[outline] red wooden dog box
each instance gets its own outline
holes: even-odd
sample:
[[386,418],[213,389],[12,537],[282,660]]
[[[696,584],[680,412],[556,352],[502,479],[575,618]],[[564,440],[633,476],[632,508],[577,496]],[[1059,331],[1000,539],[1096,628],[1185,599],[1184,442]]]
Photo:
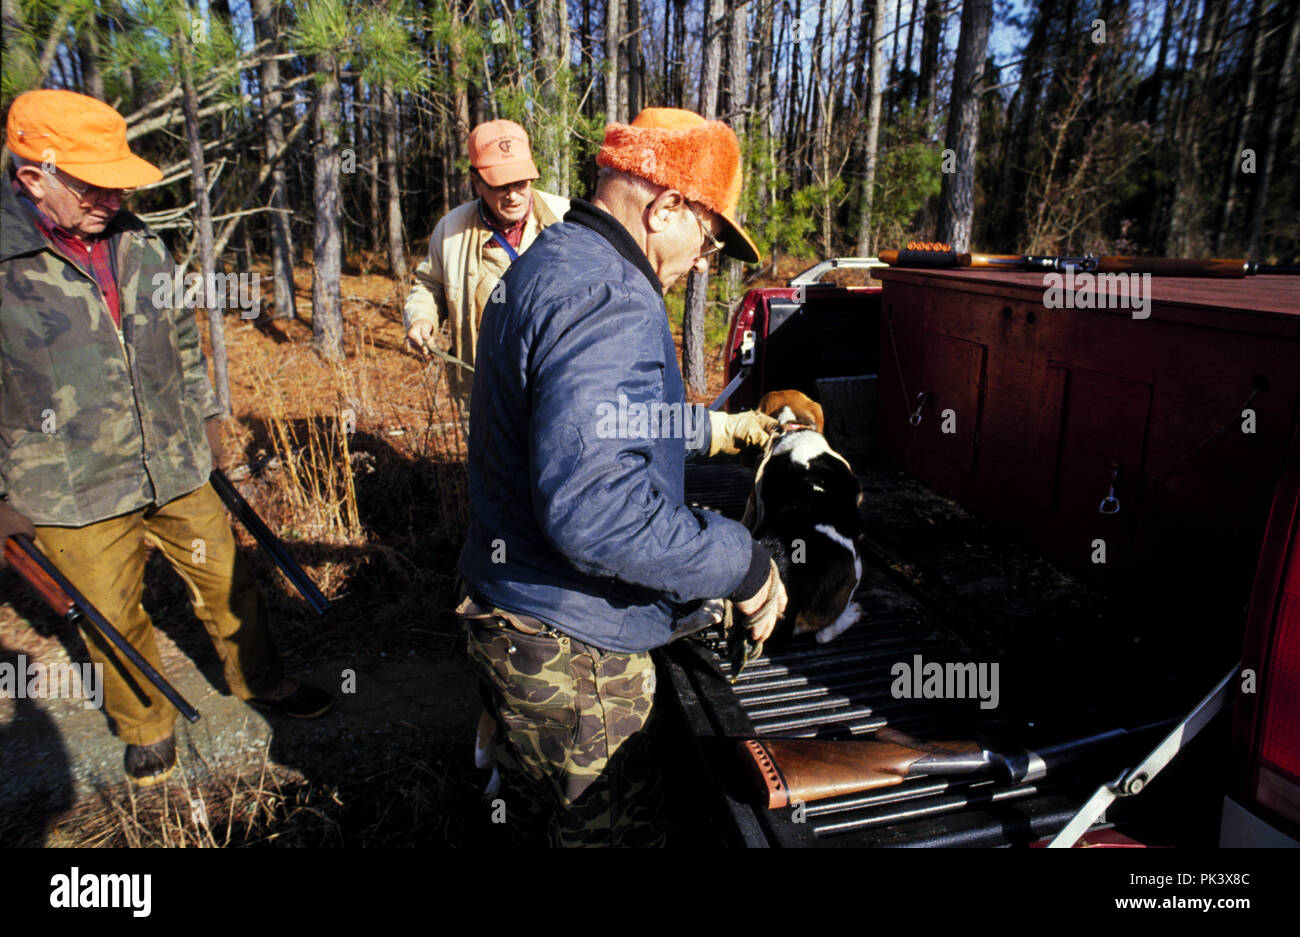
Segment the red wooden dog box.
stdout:
[[1217,589],[1227,581],[1248,590],[1273,492],[1300,409],[1300,278],[1264,276],[1238,280],[1151,277],[1149,317],[1136,319],[1131,308],[1046,308],[1043,274],[886,269],[872,274],[884,282],[880,323],[876,421],[879,446],[890,459],[945,496],[1012,530],[1069,568],[1112,582],[1175,574]]

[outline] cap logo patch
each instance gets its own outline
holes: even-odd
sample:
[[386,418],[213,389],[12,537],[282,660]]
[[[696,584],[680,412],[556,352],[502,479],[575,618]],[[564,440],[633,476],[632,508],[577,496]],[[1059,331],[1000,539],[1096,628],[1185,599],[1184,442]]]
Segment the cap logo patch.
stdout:
[[498,142],[498,146],[504,155],[510,155],[510,150],[511,140],[508,138],[501,138]]

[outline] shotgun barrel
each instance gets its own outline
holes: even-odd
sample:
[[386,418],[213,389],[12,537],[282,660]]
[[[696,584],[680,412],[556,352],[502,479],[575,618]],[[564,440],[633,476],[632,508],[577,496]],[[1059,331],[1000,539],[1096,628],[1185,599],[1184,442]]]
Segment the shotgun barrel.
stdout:
[[74,623],[84,617],[129,660],[189,722],[196,722],[201,716],[183,697],[62,574],[25,533],[18,533],[5,540],[4,557],[14,570],[33,587],[46,603],[67,622]]
[[1259,264],[1242,259],[1210,259],[1112,256],[1087,256],[1005,255],[956,252],[952,250],[903,249],[879,251],[879,259],[893,267],[943,269],[961,268],[1002,270],[1026,272],[1063,272],[1067,270],[1095,273],[1148,273],[1161,276],[1236,278],[1265,274],[1300,275],[1300,266],[1273,266]]
[[232,513],[254,537],[317,614],[322,615],[330,608],[331,604],[287,551],[280,540],[266,525],[219,468],[214,469],[209,478],[215,490]]

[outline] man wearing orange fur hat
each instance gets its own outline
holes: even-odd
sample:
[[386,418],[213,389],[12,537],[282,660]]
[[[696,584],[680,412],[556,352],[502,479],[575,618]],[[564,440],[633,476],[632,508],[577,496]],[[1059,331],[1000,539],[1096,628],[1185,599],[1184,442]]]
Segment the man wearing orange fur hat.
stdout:
[[471,658],[481,675],[489,710],[479,733],[481,753],[495,746],[509,816],[547,815],[552,843],[567,845],[655,845],[664,839],[657,815],[656,774],[647,731],[656,681],[649,652],[674,638],[674,624],[704,600],[729,597],[755,640],[766,639],[787,602],[772,559],[741,524],[684,504],[684,462],[690,457],[763,445],[776,421],[757,413],[719,414],[686,402],[662,292],[716,251],[756,263],[759,252],[732,218],[742,185],[740,144],[729,127],[683,110],[643,110],[630,125],[610,125],[597,161],[603,170],[594,201],[574,200],[562,224],[548,228],[504,276],[482,319],[472,397],[470,453],[471,522],[458,567],[467,591],[461,607]]

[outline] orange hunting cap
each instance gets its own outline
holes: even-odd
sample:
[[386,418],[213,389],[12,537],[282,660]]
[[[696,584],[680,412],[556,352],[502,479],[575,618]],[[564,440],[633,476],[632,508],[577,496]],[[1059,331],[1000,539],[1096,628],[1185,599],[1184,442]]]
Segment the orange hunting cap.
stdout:
[[531,156],[529,138],[521,126],[509,120],[494,120],[477,125],[470,133],[468,139],[469,156],[471,165],[489,186],[498,187],[525,180],[538,179],[539,173]]
[[127,142],[125,119],[110,106],[96,99],[65,90],[35,90],[19,95],[11,104],[7,120],[7,145],[15,155],[36,162],[52,161],[55,168],[81,181],[106,189],[135,188],[156,183],[164,177],[161,170],[132,153]]
[[639,113],[630,125],[614,124],[607,126],[603,145],[597,156],[597,165],[631,173],[656,184],[680,191],[689,201],[702,205],[722,218],[725,223],[723,239],[728,254],[748,263],[758,263],[760,255],[753,241],[733,218],[742,187],[743,173],[740,145],[735,133],[722,121],[707,121],[695,112],[672,108],[646,108]]

